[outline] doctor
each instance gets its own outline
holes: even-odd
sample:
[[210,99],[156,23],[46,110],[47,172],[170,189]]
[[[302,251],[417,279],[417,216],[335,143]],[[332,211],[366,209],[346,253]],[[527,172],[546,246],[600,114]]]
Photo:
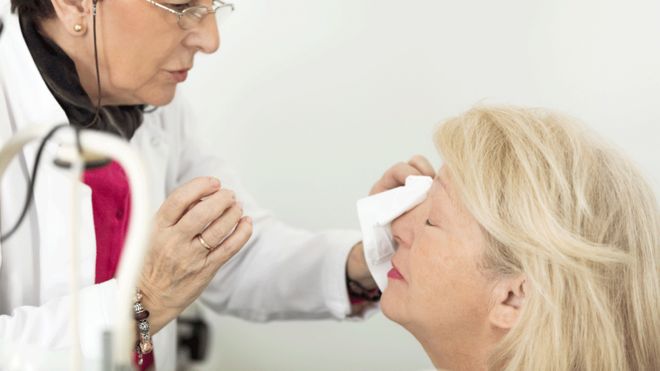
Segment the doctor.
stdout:
[[[360,235],[352,231],[329,231],[312,233],[285,225],[260,208],[245,190],[234,172],[220,160],[206,153],[195,143],[195,122],[185,101],[175,94],[177,84],[184,81],[197,52],[212,53],[220,47],[216,18],[209,14],[233,9],[223,2],[175,0],[160,3],[149,0],[103,0],[94,5],[91,0],[11,0],[0,0],[0,19],[4,27],[0,36],[0,143],[27,126],[65,123],[115,133],[129,141],[144,157],[152,182],[151,201],[154,218],[151,244],[138,288],[143,292],[141,303],[148,312],[156,366],[160,370],[174,369],[176,316],[198,298],[213,310],[255,321],[296,318],[341,318],[361,314],[366,305],[352,306],[348,298],[369,297],[375,285],[364,262]],[[131,201],[124,173],[115,163],[85,172],[81,204],[84,212],[80,227],[83,251],[78,262],[71,262],[67,250],[66,215],[70,202],[68,179],[52,166],[53,143],[46,147],[31,209],[17,233],[0,246],[0,339],[44,349],[58,350],[70,348],[68,266],[78,263],[82,269],[80,334],[83,357],[99,359],[101,332],[113,324],[112,304],[117,290],[114,275],[128,219],[127,206]],[[36,149],[29,147],[13,162],[2,180],[2,234],[19,218]],[[374,187],[377,192],[400,185],[408,174],[434,175],[432,167],[421,157],[392,167]],[[154,111],[145,110],[146,105],[160,107]]]

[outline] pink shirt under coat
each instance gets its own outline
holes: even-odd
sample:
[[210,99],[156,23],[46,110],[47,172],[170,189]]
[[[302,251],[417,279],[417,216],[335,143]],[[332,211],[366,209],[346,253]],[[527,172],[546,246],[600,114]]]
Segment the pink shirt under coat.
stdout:
[[[124,243],[130,218],[130,212],[131,194],[126,175],[119,163],[113,161],[107,165],[97,168],[86,170],[83,175],[83,181],[92,189],[92,203],[96,240],[96,260],[95,283],[101,283],[114,278]],[[154,363],[153,352],[144,356],[144,361],[141,370],[148,370]]]

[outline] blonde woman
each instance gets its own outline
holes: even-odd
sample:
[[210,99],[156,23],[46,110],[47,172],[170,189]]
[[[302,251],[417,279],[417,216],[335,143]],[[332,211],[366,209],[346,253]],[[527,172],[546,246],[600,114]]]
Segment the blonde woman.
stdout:
[[652,190],[626,158],[565,117],[540,110],[505,107],[478,107],[443,124],[434,138],[445,161],[425,202],[393,222],[393,233],[399,246],[381,305],[386,316],[404,326],[420,341],[436,367],[455,370],[660,370],[660,211]]

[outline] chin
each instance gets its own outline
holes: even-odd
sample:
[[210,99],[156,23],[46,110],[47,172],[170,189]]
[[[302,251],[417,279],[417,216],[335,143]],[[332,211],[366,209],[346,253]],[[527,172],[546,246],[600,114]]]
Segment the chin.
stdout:
[[381,309],[384,315],[389,319],[397,323],[402,324],[404,321],[405,316],[404,315],[403,301],[399,299],[389,286],[385,290],[382,295],[380,303]]
[[154,106],[164,106],[172,102],[175,96],[176,90],[176,85],[172,86],[172,87],[168,86],[154,91],[152,91],[144,96],[139,100],[144,104]]

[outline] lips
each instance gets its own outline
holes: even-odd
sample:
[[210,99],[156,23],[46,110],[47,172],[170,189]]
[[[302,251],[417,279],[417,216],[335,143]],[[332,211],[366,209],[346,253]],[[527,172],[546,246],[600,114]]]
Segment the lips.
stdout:
[[391,270],[387,273],[388,278],[395,280],[400,280],[405,281],[404,277],[401,274],[398,269],[394,266],[393,266]]
[[172,71],[168,71],[176,82],[179,83],[184,82],[187,78],[188,73],[188,69],[182,69],[184,70]]

